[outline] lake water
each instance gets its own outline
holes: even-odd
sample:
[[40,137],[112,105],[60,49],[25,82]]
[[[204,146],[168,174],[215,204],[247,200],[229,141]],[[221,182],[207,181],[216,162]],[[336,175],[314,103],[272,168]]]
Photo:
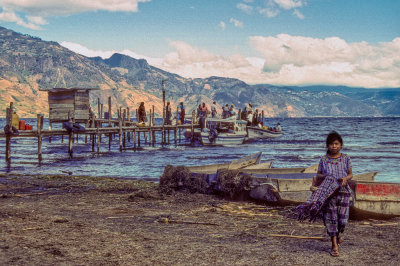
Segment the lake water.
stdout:
[[[260,151],[262,152],[262,161],[274,160],[273,167],[302,167],[317,164],[321,155],[325,154],[325,139],[330,130],[335,130],[342,135],[344,142],[343,152],[349,154],[352,159],[354,174],[378,170],[377,181],[400,182],[400,117],[388,117],[386,118],[282,118],[266,119],[266,125],[275,126],[277,122],[281,123],[284,133],[282,137],[275,139],[228,147],[216,147],[192,146],[182,138],[182,143],[172,144],[162,147],[159,139],[154,147],[147,145],[143,143],[140,150],[126,150],[120,153],[118,136],[113,140],[111,150],[108,150],[108,138],[104,138],[100,146],[100,154],[92,153],[91,144],[85,144],[83,135],[78,143],[74,143],[74,158],[70,159],[68,153],[68,140],[65,136],[63,144],[60,137],[53,138],[50,144],[46,138],[43,139],[43,159],[40,165],[37,159],[37,140],[33,138],[12,138],[11,164],[7,164],[4,158],[5,150],[5,138],[0,138],[0,172],[8,172],[24,174],[63,174],[62,171],[71,172],[75,175],[102,176],[158,180],[166,165],[195,165],[219,163],[224,163]],[[24,119],[28,123],[35,125],[36,119]],[[6,119],[0,119],[0,129],[4,127]],[[48,122],[45,118],[44,129],[48,128]],[[127,143],[127,147],[133,147],[133,142]],[[170,137],[173,143],[173,132]]]

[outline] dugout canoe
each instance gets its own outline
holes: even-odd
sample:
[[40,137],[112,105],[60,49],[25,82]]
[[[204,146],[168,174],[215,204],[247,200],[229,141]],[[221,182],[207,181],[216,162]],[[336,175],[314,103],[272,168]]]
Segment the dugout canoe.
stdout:
[[254,169],[270,169],[272,165],[273,161],[273,160],[270,161],[262,163],[260,163],[249,166],[243,168],[241,168],[245,170]]
[[356,189],[355,193],[356,199],[353,209],[359,213],[357,214],[385,215],[396,216],[400,216],[400,183],[382,182],[367,182],[361,181],[356,183]]
[[304,167],[284,168],[261,168],[257,167],[253,168],[244,168],[240,171],[247,174],[256,174],[260,175],[265,174],[265,175],[270,174],[285,174],[306,173],[312,173],[316,174],[317,172],[318,165],[317,164],[309,167]]
[[219,164],[203,165],[197,166],[187,166],[187,167],[191,172],[196,173],[216,173],[218,170],[223,169],[231,169],[229,170],[239,169],[251,166],[259,163],[260,161],[262,152],[258,152],[258,153],[253,154],[234,160],[233,161],[229,163]]
[[[253,184],[254,188],[250,191],[250,197],[259,200],[266,200],[271,202],[292,203],[301,203],[306,201],[312,194],[312,178],[316,175],[313,173],[294,173],[290,174],[268,174],[264,176],[259,174],[253,174],[254,178]],[[365,179],[369,179],[369,183],[373,183],[375,177],[378,172],[371,172],[354,175],[352,180],[357,182],[365,182]]]

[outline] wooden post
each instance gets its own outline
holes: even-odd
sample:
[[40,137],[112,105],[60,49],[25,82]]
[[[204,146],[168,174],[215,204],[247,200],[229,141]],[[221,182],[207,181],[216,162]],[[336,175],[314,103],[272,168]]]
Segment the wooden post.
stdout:
[[[52,124],[49,119],[49,129],[51,132],[52,128]],[[51,134],[48,139],[49,143],[51,143],[51,137],[52,139]]]
[[102,116],[101,115],[101,109],[100,104],[101,106],[100,102],[100,98],[99,97],[97,102],[98,112],[98,117],[100,120]]
[[111,124],[111,97],[108,97],[108,125],[110,128]]
[[[131,123],[130,118],[130,110],[128,106],[127,108],[127,121],[129,122],[128,125],[131,126],[130,121]],[[130,142],[130,138],[131,134],[128,130],[127,135],[129,144]]]
[[[91,134],[92,142],[92,152],[94,152],[94,148],[97,136],[97,134]],[[92,117],[92,122],[93,128],[97,127],[96,120],[95,121],[95,116]]]
[[42,121],[41,117],[43,117],[39,114],[37,114],[37,128],[38,146],[38,157],[39,163],[42,159],[42,137],[41,135]]
[[[126,113],[126,109],[123,109],[122,125],[124,128],[126,121],[125,123]],[[125,146],[126,142],[125,143],[126,137],[126,132],[123,132],[123,148],[127,147]]]
[[112,134],[113,133],[109,133],[109,139],[108,148],[110,151],[111,147],[112,135]]
[[[6,134],[6,145],[5,156],[5,160],[9,163],[11,159],[11,136],[8,134]],[[6,109],[6,124],[10,127],[12,126],[12,122],[13,106],[13,102],[10,102],[10,107]]]
[[165,107],[165,80],[162,80],[162,88],[163,102],[163,106],[162,123],[162,145],[164,145],[166,141],[165,140],[166,136],[165,135],[165,127],[164,129],[165,121],[166,110]]
[[133,133],[134,135],[133,134],[134,142],[134,148],[136,151],[136,128],[135,128]]
[[264,127],[264,110],[262,110],[262,127]]
[[119,149],[121,153],[122,151],[122,132],[123,134],[122,129],[122,124],[121,117],[119,117]]
[[137,134],[138,138],[138,147],[140,147],[140,131],[136,132],[139,134]]
[[191,140],[193,143],[194,137],[194,126],[195,114],[195,110],[193,110],[192,113],[191,128]]
[[148,120],[149,124],[149,145],[151,145],[152,141],[152,111],[150,108],[149,113],[149,122]]
[[[152,115],[153,113],[152,120],[152,125],[155,126],[155,118],[154,105],[152,105]],[[152,138],[153,142],[153,147],[156,141],[156,132],[154,129]]]
[[174,131],[174,140],[176,146],[177,143],[177,126],[175,126]]
[[96,131],[97,139],[97,153],[99,153],[101,139],[101,135],[99,129],[99,123],[97,123]]
[[[73,156],[73,134],[72,130],[69,134],[69,142],[68,151],[71,159]],[[70,117],[69,122],[72,123],[72,119]]]

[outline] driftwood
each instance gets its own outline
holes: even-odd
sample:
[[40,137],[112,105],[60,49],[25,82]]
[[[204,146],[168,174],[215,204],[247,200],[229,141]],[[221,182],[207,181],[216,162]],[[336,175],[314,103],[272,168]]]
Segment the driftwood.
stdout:
[[190,224],[207,225],[211,225],[218,226],[219,224],[207,222],[203,222],[189,221],[177,220],[173,220],[166,218],[160,218],[159,221],[161,223],[167,223],[184,224]]
[[304,239],[308,239],[321,240],[321,241],[325,239],[322,237],[317,237],[301,236],[292,235],[278,234],[268,234],[269,236],[276,237],[286,237],[291,238]]

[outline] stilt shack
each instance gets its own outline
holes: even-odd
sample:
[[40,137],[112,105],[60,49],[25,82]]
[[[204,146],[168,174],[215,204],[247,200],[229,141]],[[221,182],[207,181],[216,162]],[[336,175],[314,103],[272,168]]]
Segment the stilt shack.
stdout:
[[84,123],[89,120],[90,110],[90,103],[89,92],[92,90],[100,90],[97,88],[54,88],[50,90],[40,90],[48,92],[49,112],[49,117],[50,123],[54,123],[68,121],[70,118],[79,123],[80,122]]

